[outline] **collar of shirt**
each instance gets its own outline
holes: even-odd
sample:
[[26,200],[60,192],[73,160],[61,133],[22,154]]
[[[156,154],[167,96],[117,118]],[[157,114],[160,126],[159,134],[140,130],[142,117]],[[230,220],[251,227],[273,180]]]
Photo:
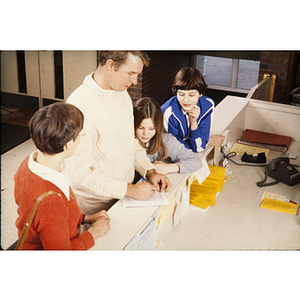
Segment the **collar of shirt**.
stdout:
[[190,125],[190,122],[188,114],[183,110],[182,109],[184,116],[185,114],[185,117],[187,122],[187,126],[189,129]]
[[29,158],[28,165],[28,166],[31,171],[38,176],[39,176],[45,180],[49,181],[55,185],[64,193],[68,200],[70,200],[69,185],[69,178],[64,174],[42,165],[36,162],[35,160],[37,156],[37,152],[32,152]]
[[182,110],[184,115],[186,119],[187,125],[187,133],[185,137],[184,138],[185,141],[190,135],[190,120],[188,114],[183,110]]

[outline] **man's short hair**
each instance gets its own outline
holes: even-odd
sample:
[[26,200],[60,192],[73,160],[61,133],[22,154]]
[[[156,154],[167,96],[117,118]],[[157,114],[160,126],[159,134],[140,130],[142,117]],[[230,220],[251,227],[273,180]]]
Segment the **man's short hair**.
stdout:
[[127,58],[129,53],[130,53],[136,56],[140,57],[146,67],[148,67],[150,63],[150,59],[145,51],[99,51],[97,61],[98,59],[98,65],[100,64],[101,66],[105,65],[105,64],[108,59],[112,59],[114,62],[117,69],[120,66],[125,62]]
[[198,94],[202,94],[206,93],[207,85],[202,74],[198,69],[191,67],[186,67],[179,70],[174,79],[172,86],[172,90],[175,95],[176,95],[177,91],[180,90],[196,90],[200,93]]
[[78,108],[71,104],[63,102],[58,102],[42,108],[35,113],[29,122],[29,128],[31,137],[35,145],[41,152],[49,155],[53,155],[61,152],[64,150],[64,146],[70,141],[76,139],[83,127],[84,117],[82,112]]

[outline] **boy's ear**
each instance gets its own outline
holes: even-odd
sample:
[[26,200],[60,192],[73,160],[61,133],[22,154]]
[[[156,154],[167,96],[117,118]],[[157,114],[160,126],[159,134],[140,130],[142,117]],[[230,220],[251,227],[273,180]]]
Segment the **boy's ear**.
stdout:
[[71,149],[72,145],[74,142],[74,140],[73,140],[69,141],[69,142],[65,144],[64,149],[64,151],[69,150]]

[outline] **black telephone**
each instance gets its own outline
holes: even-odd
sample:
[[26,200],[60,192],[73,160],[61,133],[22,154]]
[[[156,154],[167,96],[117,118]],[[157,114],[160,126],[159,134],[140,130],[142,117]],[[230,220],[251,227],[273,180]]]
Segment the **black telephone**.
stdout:
[[[275,184],[279,182],[282,182],[288,185],[292,186],[296,184],[300,183],[300,173],[294,166],[289,163],[289,158],[287,157],[279,157],[274,159],[267,165],[267,166],[265,170],[265,178],[263,181],[256,183],[259,187],[271,185]],[[276,181],[269,183],[264,184],[267,179],[267,176],[269,176],[275,179],[276,179]]]

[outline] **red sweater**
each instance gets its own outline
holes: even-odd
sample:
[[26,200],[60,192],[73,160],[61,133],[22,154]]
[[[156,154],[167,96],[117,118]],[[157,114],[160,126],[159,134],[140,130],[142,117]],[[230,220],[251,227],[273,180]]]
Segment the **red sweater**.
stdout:
[[49,181],[43,179],[30,171],[28,164],[29,156],[21,164],[15,176],[15,200],[18,206],[18,217],[15,224],[18,229],[18,236],[20,237],[23,227],[36,200],[41,194],[50,190],[58,193],[62,196],[50,195],[44,198],[40,203],[30,229],[28,233],[22,249],[27,250],[86,250],[92,247],[95,243],[91,234],[87,230],[78,236],[78,227],[82,219],[83,215],[80,210],[75,196],[70,186],[70,201],[66,197],[58,187]]

